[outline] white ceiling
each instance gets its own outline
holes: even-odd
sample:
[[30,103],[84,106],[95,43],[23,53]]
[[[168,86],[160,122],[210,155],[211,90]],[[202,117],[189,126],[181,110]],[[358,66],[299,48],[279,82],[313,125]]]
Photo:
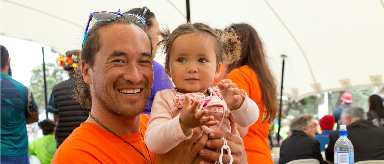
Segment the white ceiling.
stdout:
[[[300,100],[306,96],[327,91],[332,91],[372,86],[383,85],[382,77],[384,73],[384,5],[383,0],[288,0],[212,0],[208,1],[200,0],[192,0],[191,5],[191,22],[204,22],[215,28],[223,28],[233,23],[247,23],[253,26],[259,33],[264,42],[266,51],[269,57],[269,64],[275,75],[278,84],[280,85],[282,64],[281,54],[287,55],[285,64],[284,85],[284,94],[296,100]],[[42,0],[0,0],[0,34],[3,35],[37,42],[51,46],[56,51],[63,53],[71,49],[80,49],[84,31],[90,12],[99,11],[126,11],[132,8],[146,6],[154,12],[162,27],[169,26],[172,30],[180,24],[186,22],[186,8],[185,1],[175,0],[132,0],[128,1],[116,0],[68,0],[64,1]]]

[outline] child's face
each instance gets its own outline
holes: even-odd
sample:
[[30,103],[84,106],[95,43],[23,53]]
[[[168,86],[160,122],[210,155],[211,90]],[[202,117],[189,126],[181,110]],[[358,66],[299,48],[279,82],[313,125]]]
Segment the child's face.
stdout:
[[180,92],[186,93],[197,92],[205,93],[207,89],[213,82],[215,77],[216,77],[220,74],[220,70],[216,63],[216,55],[214,38],[208,34],[196,33],[189,33],[181,35],[175,39],[170,48],[169,55],[169,68],[167,68],[167,72],[172,79],[173,82]]

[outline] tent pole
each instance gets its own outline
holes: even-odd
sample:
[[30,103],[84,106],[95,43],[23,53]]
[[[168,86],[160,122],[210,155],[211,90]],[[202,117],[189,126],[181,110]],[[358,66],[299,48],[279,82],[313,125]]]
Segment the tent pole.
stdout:
[[190,1],[188,0],[186,0],[186,7],[187,19],[187,23],[191,22],[190,21]]
[[43,63],[43,72],[44,86],[44,90],[45,102],[46,118],[47,119],[48,119],[47,104],[47,91],[46,76],[45,67],[44,52],[44,47],[42,47]]
[[[280,135],[281,123],[282,107],[283,100],[282,99],[283,95],[283,91],[284,77],[284,71],[285,63],[285,59],[287,56],[283,54],[281,55],[282,61],[282,73],[281,80],[280,95],[279,112],[279,116],[278,121],[279,125],[278,126],[278,132],[276,136],[277,136],[277,142],[279,143],[280,139]],[[281,146],[279,144],[277,145]]]

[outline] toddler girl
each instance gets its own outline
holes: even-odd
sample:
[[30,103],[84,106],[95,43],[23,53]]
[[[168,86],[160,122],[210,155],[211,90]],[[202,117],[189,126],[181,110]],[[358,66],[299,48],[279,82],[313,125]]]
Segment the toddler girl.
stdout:
[[165,67],[167,73],[170,77],[176,87],[157,92],[154,99],[150,119],[144,140],[147,145],[149,150],[158,154],[162,154],[166,153],[183,141],[191,138],[193,133],[192,128],[201,127],[205,133],[210,133],[217,130],[221,130],[231,132],[230,121],[234,121],[242,127],[248,127],[257,121],[259,114],[259,110],[256,104],[248,97],[244,91],[237,88],[236,84],[227,79],[218,82],[217,87],[210,87],[215,79],[220,75],[220,68],[223,60],[227,61],[235,58],[236,54],[224,53],[226,49],[239,49],[240,44],[226,44],[222,35],[203,23],[188,24],[181,25],[171,33],[164,33],[164,44],[166,56]]

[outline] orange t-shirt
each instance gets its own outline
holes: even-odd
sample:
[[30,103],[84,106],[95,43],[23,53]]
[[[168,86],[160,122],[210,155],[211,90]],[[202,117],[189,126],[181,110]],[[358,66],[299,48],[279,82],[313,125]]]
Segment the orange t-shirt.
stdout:
[[258,120],[254,124],[250,126],[247,135],[243,139],[245,145],[245,149],[247,154],[248,163],[253,164],[271,164],[273,163],[270,150],[267,139],[269,132],[269,125],[268,121],[262,122],[264,116],[266,112],[264,109],[264,102],[262,99],[262,94],[257,76],[255,72],[248,66],[244,65],[238,69],[232,70],[226,77],[226,79],[231,79],[235,83],[236,83],[239,89],[243,89],[247,93],[249,98],[253,100],[258,106],[260,111],[259,110],[260,115]]
[[224,65],[225,64],[221,65],[220,70],[220,74],[218,78],[215,78],[213,83],[212,86],[216,86],[218,82],[222,80],[223,76],[225,75],[226,69]]
[[[66,139],[56,152],[52,160],[52,164],[61,163],[65,164],[70,163],[106,163],[110,164],[114,163],[135,164],[147,164],[148,162],[134,148],[115,136],[115,135],[104,130],[97,125],[89,122],[81,123],[81,126],[74,130],[70,136]],[[119,135],[138,149],[148,160],[153,159],[153,153],[150,153],[151,157],[150,158],[140,132],[129,135]],[[149,119],[149,115],[140,114],[140,129],[144,135]]]

